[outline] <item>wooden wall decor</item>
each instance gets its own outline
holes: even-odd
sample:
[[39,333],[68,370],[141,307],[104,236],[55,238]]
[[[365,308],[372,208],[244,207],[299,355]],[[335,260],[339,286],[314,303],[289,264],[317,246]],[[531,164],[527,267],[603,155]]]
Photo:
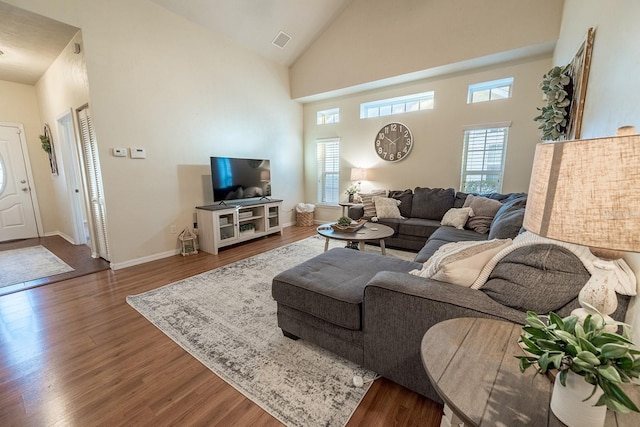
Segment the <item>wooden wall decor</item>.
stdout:
[[576,53],[572,62],[571,73],[572,84],[573,90],[572,101],[570,109],[569,120],[566,131],[566,140],[579,139],[581,136],[581,128],[590,67],[595,33],[595,29],[592,27],[587,30],[586,37]]

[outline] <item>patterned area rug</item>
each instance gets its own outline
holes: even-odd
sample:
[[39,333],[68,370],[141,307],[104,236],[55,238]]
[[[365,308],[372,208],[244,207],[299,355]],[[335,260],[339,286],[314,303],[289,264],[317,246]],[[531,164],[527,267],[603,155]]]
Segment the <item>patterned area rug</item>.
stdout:
[[[127,297],[127,302],[203,364],[266,411],[288,426],[345,426],[370,385],[358,389],[351,384],[354,374],[363,376],[365,381],[375,379],[374,373],[302,340],[294,341],[283,337],[276,320],[276,304],[271,295],[271,280],[278,273],[321,253],[324,245],[324,238],[315,236],[142,294]],[[413,260],[414,254],[387,249],[387,255]],[[330,247],[344,246],[344,242],[331,241]],[[380,251],[376,247],[366,246],[368,251]]]
[[8,286],[58,274],[69,272],[75,270],[43,246],[39,245],[25,248],[8,250],[0,252],[0,287]]

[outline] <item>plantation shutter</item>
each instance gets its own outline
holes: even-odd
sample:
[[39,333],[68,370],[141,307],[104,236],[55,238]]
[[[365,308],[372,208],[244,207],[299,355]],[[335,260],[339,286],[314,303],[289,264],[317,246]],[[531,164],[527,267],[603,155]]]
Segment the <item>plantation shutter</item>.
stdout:
[[339,202],[339,165],[340,161],[339,150],[340,141],[339,138],[317,139],[317,204],[326,204],[337,205]]
[[465,130],[462,174],[461,181],[461,191],[467,192],[480,193],[500,192],[502,188],[502,180],[507,139],[508,127],[497,127],[495,128],[473,129]]
[[91,238],[94,243],[92,247],[97,253],[97,255],[107,260],[110,260],[110,255],[107,237],[106,214],[105,204],[98,153],[97,141],[90,112],[88,105],[77,112],[81,135],[83,156],[83,163],[86,177],[91,215],[93,225],[90,229]]

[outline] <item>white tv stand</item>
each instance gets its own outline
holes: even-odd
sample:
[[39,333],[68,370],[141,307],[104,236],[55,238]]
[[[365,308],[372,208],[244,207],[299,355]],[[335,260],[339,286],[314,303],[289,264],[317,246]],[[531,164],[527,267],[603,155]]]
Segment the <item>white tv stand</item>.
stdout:
[[226,201],[222,204],[209,205],[196,207],[198,228],[198,235],[200,250],[216,255],[219,249],[223,247],[275,233],[282,233],[280,215],[282,200],[274,199],[253,199],[249,200],[234,200]]

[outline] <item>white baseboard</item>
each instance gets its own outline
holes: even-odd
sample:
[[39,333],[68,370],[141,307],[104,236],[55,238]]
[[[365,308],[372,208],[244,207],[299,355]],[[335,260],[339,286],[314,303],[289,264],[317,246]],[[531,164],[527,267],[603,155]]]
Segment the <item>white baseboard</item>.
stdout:
[[176,249],[173,251],[168,251],[139,258],[116,263],[112,262],[110,264],[112,270],[116,270],[150,262],[180,254],[180,249]]

